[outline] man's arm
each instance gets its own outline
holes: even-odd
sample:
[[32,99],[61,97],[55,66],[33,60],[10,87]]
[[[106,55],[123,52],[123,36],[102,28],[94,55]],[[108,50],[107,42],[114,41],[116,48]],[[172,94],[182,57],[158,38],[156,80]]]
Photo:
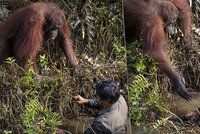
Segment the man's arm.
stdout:
[[88,107],[93,108],[98,110],[102,109],[101,108],[99,101],[96,99],[89,99],[87,105]]
[[88,99],[81,97],[83,96],[78,95],[76,96],[73,97],[73,98],[77,103],[86,105],[87,106],[91,108],[93,108],[98,110],[102,109],[101,108],[99,101],[96,99]]

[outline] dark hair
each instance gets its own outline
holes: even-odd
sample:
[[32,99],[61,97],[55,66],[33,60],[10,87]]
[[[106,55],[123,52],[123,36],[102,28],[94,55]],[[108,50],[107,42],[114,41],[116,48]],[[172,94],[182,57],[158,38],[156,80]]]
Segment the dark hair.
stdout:
[[115,102],[119,99],[120,93],[120,91],[117,83],[111,80],[106,80],[104,81],[103,81],[97,84],[96,87],[96,93],[100,98],[101,99],[108,100],[111,102],[109,103],[113,103]]

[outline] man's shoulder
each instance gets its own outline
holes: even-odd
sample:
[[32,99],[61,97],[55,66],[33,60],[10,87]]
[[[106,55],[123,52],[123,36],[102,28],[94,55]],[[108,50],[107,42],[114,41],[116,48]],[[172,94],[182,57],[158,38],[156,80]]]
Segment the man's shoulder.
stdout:
[[118,101],[127,105],[126,102],[125,98],[121,95],[120,96]]

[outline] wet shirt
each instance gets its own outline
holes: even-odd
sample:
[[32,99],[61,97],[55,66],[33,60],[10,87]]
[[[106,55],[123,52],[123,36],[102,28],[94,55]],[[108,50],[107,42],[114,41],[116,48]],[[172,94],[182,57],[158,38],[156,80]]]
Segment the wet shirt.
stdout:
[[[96,117],[91,126],[91,127],[87,129],[84,133],[85,134],[126,134],[126,127],[128,108],[125,100],[123,96],[120,95],[120,96],[117,102],[114,103],[111,107],[104,109],[99,110]],[[100,109],[100,105],[97,99],[90,99],[89,102],[90,107]]]

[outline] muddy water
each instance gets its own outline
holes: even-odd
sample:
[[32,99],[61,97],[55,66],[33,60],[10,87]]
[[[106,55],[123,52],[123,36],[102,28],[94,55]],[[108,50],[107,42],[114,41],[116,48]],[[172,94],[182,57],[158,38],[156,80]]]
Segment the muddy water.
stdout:
[[[64,123],[63,123],[64,125],[62,127],[62,131],[66,134],[83,134],[84,131],[89,127],[92,122],[94,118],[80,117],[78,118],[80,119],[65,119]],[[60,133],[56,133],[58,134],[62,134],[61,131]]]
[[[65,133],[70,134],[83,134],[84,131],[88,128],[89,128],[92,123],[94,119],[95,118],[89,118],[84,117],[80,118],[75,120],[75,119],[68,120],[70,119],[66,119],[63,126],[62,125],[62,129],[59,133],[58,131],[57,134],[62,134],[64,133],[67,134]],[[131,134],[131,127],[130,120],[129,118],[128,125],[128,130],[127,134]]]
[[196,109],[200,107],[200,93],[192,93],[192,100],[190,101],[189,102],[184,99],[180,98],[182,97],[176,96],[170,103],[170,108],[172,111],[173,112],[178,115],[186,114],[187,112],[196,110]]

